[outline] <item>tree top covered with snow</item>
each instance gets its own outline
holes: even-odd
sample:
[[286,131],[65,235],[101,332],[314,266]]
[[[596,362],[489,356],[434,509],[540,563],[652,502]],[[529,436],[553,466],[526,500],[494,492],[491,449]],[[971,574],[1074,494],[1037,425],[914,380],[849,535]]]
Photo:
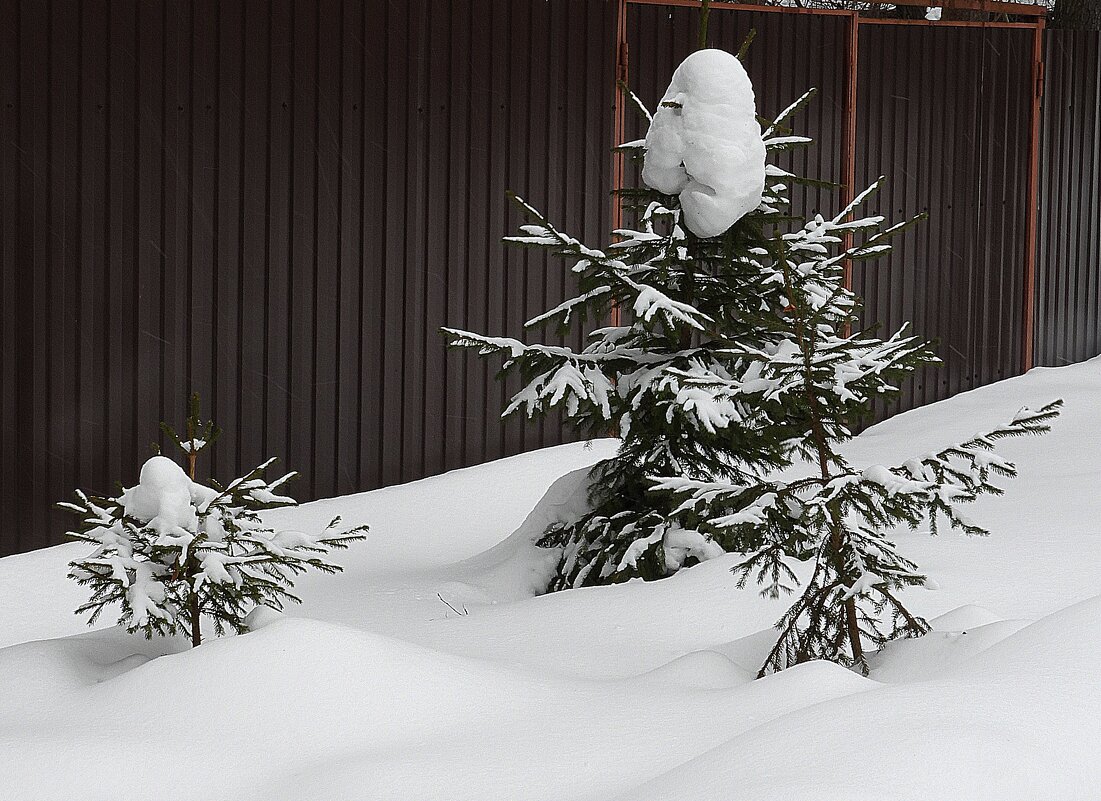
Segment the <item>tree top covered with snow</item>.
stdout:
[[760,205],[765,181],[765,148],[757,119],[753,87],[741,62],[733,55],[723,50],[705,49],[689,55],[676,70],[651,123],[645,142],[646,153],[642,177],[647,185],[664,193],[679,195],[686,227],[700,237],[715,237]]

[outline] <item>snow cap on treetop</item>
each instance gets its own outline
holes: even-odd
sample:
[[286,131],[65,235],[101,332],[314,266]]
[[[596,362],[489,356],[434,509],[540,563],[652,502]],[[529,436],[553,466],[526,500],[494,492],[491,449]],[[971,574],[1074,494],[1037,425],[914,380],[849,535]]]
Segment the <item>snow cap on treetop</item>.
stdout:
[[196,513],[192,503],[192,483],[184,471],[173,461],[163,456],[153,456],[145,462],[140,472],[139,483],[125,491],[120,499],[126,513],[146,523],[162,536],[177,536],[196,526]]
[[756,113],[752,83],[740,62],[732,53],[708,48],[689,55],[676,70],[646,135],[643,180],[651,187],[667,194],[679,194],[686,227],[700,237],[718,236],[760,204],[764,186],[765,150]]

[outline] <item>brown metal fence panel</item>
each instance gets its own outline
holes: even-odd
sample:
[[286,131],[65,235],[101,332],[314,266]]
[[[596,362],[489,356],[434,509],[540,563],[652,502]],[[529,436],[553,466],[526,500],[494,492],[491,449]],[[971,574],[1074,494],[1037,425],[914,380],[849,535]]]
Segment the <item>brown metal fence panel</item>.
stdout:
[[1042,119],[1039,233],[1035,343],[1036,364],[1057,367],[1101,354],[1101,32],[1049,31],[1045,38],[1045,88]]
[[610,227],[611,126],[616,4],[610,1],[294,2],[0,0],[0,465],[0,554],[57,543],[68,521],[50,506],[79,486],[101,491],[134,480],[163,419],[179,422],[192,389],[227,433],[213,451],[212,472],[226,478],[272,454],[304,475],[291,492],[303,499],[372,488],[563,440],[560,427],[498,420],[507,391],[483,362],[445,351],[437,329],[443,323],[517,336],[523,321],[564,298],[566,270],[499,244],[520,220],[503,195],[510,188],[532,199],[572,232],[599,241]]
[[853,287],[865,299],[864,320],[892,332],[909,320],[916,335],[935,340],[943,365],[926,370],[904,385],[902,397],[883,413],[905,410],[1021,372],[1027,231],[1032,31],[1028,29],[867,24],[860,25],[857,110],[856,183],[858,189],[885,175],[888,183],[867,209],[896,221],[926,212],[929,219],[897,238],[891,256],[853,268]]
[[[563,265],[499,244],[520,220],[503,195],[514,188],[572,233],[600,243],[609,229],[617,3],[612,0],[343,2],[167,0],[156,2],[0,0],[0,504],[0,554],[58,542],[67,521],[50,507],[77,486],[100,490],[134,478],[162,419],[179,420],[192,389],[228,433],[214,451],[212,472],[227,477],[273,454],[304,474],[294,491],[303,500],[408,480],[563,440],[561,425],[497,418],[514,385],[502,386],[484,361],[443,350],[440,324],[518,335],[523,321],[562,299],[570,288]],[[931,219],[902,237],[891,259],[854,270],[854,288],[866,298],[865,319],[937,338],[945,366],[910,381],[891,413],[1018,373],[1022,358],[1032,30],[1017,28],[884,25],[866,21],[859,27],[855,169],[857,186],[886,174],[887,189],[869,208],[895,219],[926,211]],[[1100,351],[1101,81],[1097,34],[1048,34],[1036,335],[1037,363],[1062,364]],[[816,144],[786,156],[782,165],[812,177],[843,180],[848,17],[716,8],[711,15],[711,42],[732,51],[755,29],[747,65],[763,115],[775,114],[811,85],[821,94],[795,125]],[[632,88],[651,106],[661,97],[674,66],[695,47],[697,9],[629,2],[626,30]],[[838,209],[841,194],[810,189],[795,197],[799,213]],[[627,110],[625,138],[642,136],[641,121]]]

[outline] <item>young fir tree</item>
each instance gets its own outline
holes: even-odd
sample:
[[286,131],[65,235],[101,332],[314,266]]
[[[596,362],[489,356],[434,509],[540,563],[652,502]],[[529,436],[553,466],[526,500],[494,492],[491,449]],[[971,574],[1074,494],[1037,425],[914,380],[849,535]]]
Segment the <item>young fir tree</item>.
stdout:
[[[885,241],[909,223],[884,228],[883,217],[849,218],[879,185],[866,190],[833,219],[814,218],[800,230],[772,237],[761,255],[762,268],[783,290],[785,303],[758,320],[777,335],[776,344],[766,349],[738,344],[732,353],[758,367],[741,376],[690,377],[689,383],[734,401],[759,404],[772,419],[785,419],[795,433],[786,444],[786,456],[799,470],[706,483],[671,475],[656,487],[684,499],[677,512],[684,525],[694,525],[718,538],[733,537],[752,546],[745,560],[733,569],[742,587],[752,576],[770,597],[793,591],[799,580],[792,564],[807,560],[814,566],[799,598],[776,625],[781,634],[761,670],[761,675],[812,659],[825,659],[867,670],[866,646],[878,648],[893,638],[925,634],[928,624],[904,606],[899,591],[925,582],[916,565],[901,555],[887,534],[898,525],[916,527],[928,517],[935,535],[939,514],[968,535],[988,533],[962,515],[958,507],[986,493],[1001,494],[992,478],[1015,476],[1014,465],[991,452],[997,440],[1047,431],[1062,402],[1055,401],[1036,411],[1023,409],[1003,425],[894,466],[854,467],[837,448],[851,437],[849,426],[870,413],[874,399],[891,397],[905,376],[936,360],[925,343],[900,331],[883,341],[866,332],[847,333],[859,325],[857,298],[845,287],[844,266],[848,260],[879,256],[889,248]],[[865,238],[846,247],[845,236]]]
[[[785,218],[786,186],[803,180],[765,163],[765,153],[790,148],[804,139],[784,135],[783,123],[811,97],[811,92],[761,130],[754,112],[751,86],[738,60],[722,51],[700,50],[683,62],[651,123],[648,139],[622,147],[637,160],[646,152],[643,177],[651,185],[620,193],[622,204],[637,224],[613,232],[617,240],[604,250],[589,247],[561,230],[524,200],[513,198],[532,222],[505,241],[569,260],[578,282],[578,295],[526,323],[529,329],[555,323],[562,334],[595,320],[582,351],[444,328],[451,345],[506,356],[501,374],[518,373],[524,384],[503,413],[542,416],[556,409],[585,437],[619,434],[622,444],[617,454],[592,468],[591,512],[575,523],[550,530],[541,544],[563,550],[551,589],[622,581],[637,576],[654,579],[743,544],[716,531],[709,535],[677,522],[674,498],[652,492],[652,476],[737,480],[785,464],[785,430],[768,419],[761,406],[714,391],[698,378],[743,376],[748,362],[738,349],[769,349],[775,336],[759,319],[782,302],[783,286],[762,279],[759,256],[768,246],[768,228]],[[678,126],[698,124],[699,153],[676,149],[688,138]],[[722,118],[727,103],[737,107],[733,119]],[[623,317],[617,325],[606,325],[615,309]],[[756,194],[743,190],[756,179]]]
[[96,497],[77,490],[77,502],[58,505],[79,515],[80,527],[68,536],[96,546],[90,557],[72,562],[70,577],[91,589],[91,598],[77,609],[77,614],[90,613],[90,625],[114,603],[120,607],[119,625],[147,636],[187,633],[195,647],[201,643],[201,618],[210,619],[218,636],[230,629],[242,633],[246,614],[260,605],[282,610],[284,601],[300,601],[291,592],[294,577],[311,567],[332,574],[342,569],[325,558],[329,552],[364,538],[367,526],[337,532],[338,517],[319,534],[275,530],[261,520],[260,511],[297,504],[295,500],[277,491],[296,474],[290,473],[270,482],[262,474],[276,460],[270,459],[224,487],[213,480],[210,487],[195,481],[196,456],[217,438],[218,428],[199,419],[198,397],[193,395],[184,439],[163,423],[162,428],[187,457],[188,474],[173,461],[157,454],[143,465],[138,484],[112,497]]

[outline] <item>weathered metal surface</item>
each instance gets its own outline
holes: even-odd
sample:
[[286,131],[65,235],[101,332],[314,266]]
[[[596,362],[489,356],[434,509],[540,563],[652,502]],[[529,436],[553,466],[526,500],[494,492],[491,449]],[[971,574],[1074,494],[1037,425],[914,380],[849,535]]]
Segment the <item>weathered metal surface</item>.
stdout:
[[461,354],[447,355],[438,328],[443,323],[518,336],[523,321],[563,299],[566,271],[499,243],[520,221],[504,195],[511,188],[543,207],[567,229],[597,241],[609,230],[615,1],[292,2],[0,0],[0,253],[3,339],[0,366],[0,555],[58,542],[68,520],[50,507],[78,486],[107,491],[115,480],[133,482],[163,419],[179,422],[192,389],[226,433],[213,452],[213,472],[224,479],[272,454],[303,474],[291,493],[304,499],[370,489],[562,440],[559,426],[498,422],[505,395],[490,366]]
[[[630,85],[651,105],[661,96],[674,66],[695,44],[697,10],[616,0],[343,2],[171,0],[156,3],[46,0],[0,0],[0,504],[0,554],[58,542],[65,520],[49,506],[78,486],[106,491],[115,479],[132,482],[162,419],[179,420],[191,389],[228,433],[213,453],[213,473],[227,477],[271,454],[304,474],[294,492],[303,500],[408,480],[563,439],[558,424],[501,423],[497,416],[512,388],[496,383],[493,368],[464,354],[446,354],[436,328],[443,323],[517,335],[523,321],[565,296],[562,266],[499,244],[520,220],[503,195],[514,188],[574,233],[599,243],[609,230],[618,8],[624,7]],[[845,117],[852,16],[713,7],[711,42],[733,50],[756,28],[748,63],[762,113],[774,114],[810,85],[821,94],[796,125],[818,141],[787,165],[803,174],[845,181],[848,124],[854,125],[852,168],[857,186],[885,173],[890,183],[872,209],[896,218],[928,210],[931,219],[904,237],[890,261],[853,270],[854,287],[867,298],[866,319],[893,327],[912,319],[918,334],[938,338],[947,365],[910,383],[895,411],[1014,374],[1022,363],[1032,29],[862,22],[857,32],[856,116]],[[1098,35],[1049,33],[1034,340],[1038,364],[1062,364],[1100,351]],[[800,211],[835,210],[840,194],[810,189],[795,197]],[[622,135],[640,136],[639,121],[628,112]]]
[[926,213],[929,219],[897,238],[891,256],[853,269],[853,287],[865,300],[864,320],[892,332],[909,320],[916,334],[936,340],[943,366],[927,369],[906,384],[901,397],[886,413],[902,410],[1017,374],[1022,364],[1024,281],[1027,266],[1028,174],[1032,88],[1031,74],[1032,30],[1019,28],[878,25],[865,22],[860,25],[860,54],[858,74],[856,187],[860,188],[885,175],[888,182],[867,209],[896,220]]
[[1101,35],[1097,32],[1050,31],[1046,34],[1045,83],[1042,120],[1039,226],[1035,340],[1035,360],[1037,365],[1056,366],[1079,361],[1101,354]]

